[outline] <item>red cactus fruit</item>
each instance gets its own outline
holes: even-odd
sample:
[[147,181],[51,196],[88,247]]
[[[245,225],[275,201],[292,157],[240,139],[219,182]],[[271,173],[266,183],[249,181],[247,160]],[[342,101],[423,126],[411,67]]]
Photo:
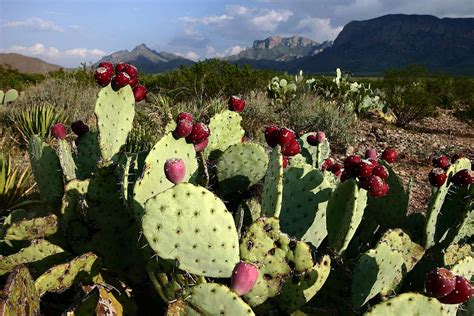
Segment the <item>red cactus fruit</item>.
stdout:
[[397,152],[394,148],[388,147],[383,152],[381,158],[387,162],[387,163],[391,163],[395,162],[398,158],[398,156]]
[[335,164],[334,159],[330,158],[329,158],[325,160],[321,166],[322,171],[329,170],[330,172],[331,167]]
[[194,144],[194,148],[196,152],[200,152],[204,150],[207,146],[209,141],[209,139],[207,138],[201,141],[202,142],[196,143]]
[[187,141],[196,144],[200,143],[209,137],[210,133],[210,131],[207,125],[203,123],[199,122],[198,122],[194,124],[191,132],[186,138]]
[[138,85],[133,88],[133,93],[135,98],[135,102],[139,102],[145,99],[147,94],[147,89],[142,85]]
[[334,165],[329,168],[329,172],[330,170],[336,177],[340,177],[342,173],[342,171],[343,165],[340,163],[335,163]]
[[94,77],[96,81],[100,86],[104,87],[108,85],[111,81],[114,73],[109,71],[107,68],[103,67],[98,67],[94,72]]
[[299,143],[296,139],[292,139],[287,143],[282,145],[282,154],[285,156],[294,156],[300,153],[301,152],[301,148]]
[[348,174],[347,170],[343,170],[340,177],[340,181],[343,182],[351,178],[353,178],[353,177],[349,172]]
[[435,187],[440,187],[446,182],[447,176],[445,172],[442,168],[435,168],[433,169],[432,169],[428,176],[428,179],[431,185]]
[[380,197],[385,195],[388,193],[389,187],[387,183],[382,180],[379,176],[372,175],[372,176],[364,178],[361,179],[360,183],[362,188],[366,189],[369,193],[371,195],[374,197]]
[[229,109],[238,113],[242,112],[244,109],[246,105],[246,104],[245,100],[236,96],[232,96],[229,100],[228,105],[229,105]]
[[130,64],[126,64],[126,65],[123,70],[123,72],[127,73],[130,77],[131,78],[137,78],[138,76],[138,71],[136,67]]
[[54,124],[51,128],[51,134],[54,138],[62,140],[66,138],[67,132],[66,128],[63,124],[59,123],[56,123],[58,124]]
[[344,170],[350,175],[356,175],[357,171],[358,164],[362,161],[361,160],[360,156],[356,155],[349,155],[344,161]]
[[128,64],[126,63],[121,62],[121,63],[116,64],[115,69],[116,73],[119,73],[124,71]]
[[184,119],[179,121],[178,121],[177,125],[175,129],[174,134],[177,138],[184,138],[186,137],[192,132],[193,124],[192,122]]
[[183,160],[178,158],[174,158],[166,160],[164,167],[164,171],[166,176],[169,181],[175,184],[181,183],[182,182],[184,178],[186,173],[186,169],[185,164]]
[[71,123],[71,128],[74,133],[79,136],[81,136],[89,132],[89,127],[81,120]]
[[427,273],[425,280],[425,289],[428,295],[434,297],[439,298],[447,295],[452,292],[455,288],[456,280],[455,275],[451,271],[444,268],[437,268]]
[[463,303],[470,299],[470,298],[474,296],[474,288],[467,279],[461,276],[456,276],[455,281],[455,289],[445,296],[437,299],[442,303],[447,304],[458,304]]
[[306,139],[309,145],[313,146],[317,146],[318,144],[318,143],[317,139],[316,134],[311,134],[309,135],[308,135],[307,139]]
[[372,174],[378,176],[383,180],[385,180],[388,178],[389,174],[389,173],[386,167],[382,165],[376,165],[373,169]]
[[137,85],[139,81],[138,77],[132,77],[129,82],[129,84],[133,89],[136,85],[137,87]]
[[294,140],[295,140],[296,136],[294,131],[290,129],[286,128],[281,128],[278,133],[278,144],[281,146],[287,145]]
[[284,169],[286,169],[288,165],[289,157],[287,156],[283,156],[283,162],[282,164]]
[[461,158],[462,158],[466,157],[461,153],[458,153],[454,154],[451,158],[451,163],[454,163]]
[[371,159],[376,160],[377,158],[377,153],[375,149],[374,148],[370,148],[366,150],[365,155],[365,159]]
[[258,278],[259,273],[258,269],[255,265],[241,261],[234,267],[231,278],[231,289],[235,292],[240,296],[246,294],[251,291],[256,282]]
[[271,125],[267,127],[266,127],[264,132],[265,138],[266,141],[269,146],[273,148],[274,147],[277,145],[278,145],[278,141],[279,129],[276,125]]
[[180,112],[178,115],[177,120],[175,121],[179,122],[181,120],[187,120],[191,122],[193,121],[193,117],[192,114],[185,112]]
[[450,165],[450,161],[448,157],[444,155],[438,155],[432,159],[433,166],[439,168],[444,169],[446,170]]
[[373,164],[374,168],[375,167],[379,165],[379,163],[377,159],[366,159],[369,161]]
[[120,72],[112,78],[112,87],[114,91],[117,91],[129,84],[130,79],[129,75],[124,72]]
[[106,62],[103,62],[99,63],[98,68],[102,67],[105,68],[113,75],[115,71],[114,68],[113,64],[110,62],[104,61]]
[[472,171],[471,171],[467,169],[463,169],[454,174],[451,180],[454,184],[462,186],[467,186],[473,183],[473,178]]
[[361,177],[367,177],[371,176],[373,172],[374,166],[370,161],[366,160],[361,160],[363,161],[360,161],[356,168],[356,176]]

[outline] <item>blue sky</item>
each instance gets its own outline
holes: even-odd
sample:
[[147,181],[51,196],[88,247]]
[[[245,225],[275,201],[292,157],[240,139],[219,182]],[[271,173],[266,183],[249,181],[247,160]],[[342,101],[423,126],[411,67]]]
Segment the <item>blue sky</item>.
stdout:
[[352,20],[363,20],[390,13],[431,14],[441,17],[474,17],[474,0],[468,0],[286,0],[223,1],[213,0],[185,0],[163,1],[127,0],[117,1],[106,0],[94,1],[65,0],[61,1],[45,0],[0,0],[0,52],[15,52],[40,58],[46,61],[70,67],[76,66],[81,62],[94,62],[104,55],[122,49],[130,50],[142,42],[155,50],[176,53],[195,60],[232,54],[252,45],[253,40],[266,38],[271,35],[301,35],[320,42],[334,39],[346,23]]

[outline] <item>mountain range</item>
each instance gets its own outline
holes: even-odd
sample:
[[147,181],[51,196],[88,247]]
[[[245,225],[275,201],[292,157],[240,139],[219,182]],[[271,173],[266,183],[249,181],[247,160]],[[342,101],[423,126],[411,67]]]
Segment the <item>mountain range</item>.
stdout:
[[19,54],[13,53],[0,53],[0,65],[9,65],[13,69],[15,69],[23,73],[33,73],[44,74],[61,69],[61,66],[48,63],[38,58],[30,57]]

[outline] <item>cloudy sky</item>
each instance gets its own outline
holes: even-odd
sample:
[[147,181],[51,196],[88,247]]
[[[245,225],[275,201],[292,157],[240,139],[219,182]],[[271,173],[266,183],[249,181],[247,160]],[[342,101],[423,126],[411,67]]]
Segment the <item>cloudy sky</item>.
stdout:
[[81,62],[96,61],[108,53],[124,49],[130,50],[142,42],[155,50],[177,53],[194,60],[237,53],[251,44],[256,39],[263,39],[271,35],[301,35],[320,42],[335,39],[345,24],[353,20],[364,20],[392,13],[419,14],[431,14],[440,17],[474,17],[474,0],[256,0],[252,1],[202,0],[114,0],[61,0],[0,0],[0,52],[14,52],[41,58],[47,61],[69,67],[76,66]]

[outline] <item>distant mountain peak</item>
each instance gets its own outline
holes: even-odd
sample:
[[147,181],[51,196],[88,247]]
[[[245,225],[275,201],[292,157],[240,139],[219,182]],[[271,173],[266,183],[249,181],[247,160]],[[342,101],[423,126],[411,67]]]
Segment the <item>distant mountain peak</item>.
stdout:
[[263,40],[254,40],[252,48],[261,48],[272,49],[277,46],[283,46],[291,48],[301,46],[299,47],[316,46],[320,45],[320,44],[310,39],[304,37],[298,36],[287,37],[283,37],[277,35],[271,36]]

